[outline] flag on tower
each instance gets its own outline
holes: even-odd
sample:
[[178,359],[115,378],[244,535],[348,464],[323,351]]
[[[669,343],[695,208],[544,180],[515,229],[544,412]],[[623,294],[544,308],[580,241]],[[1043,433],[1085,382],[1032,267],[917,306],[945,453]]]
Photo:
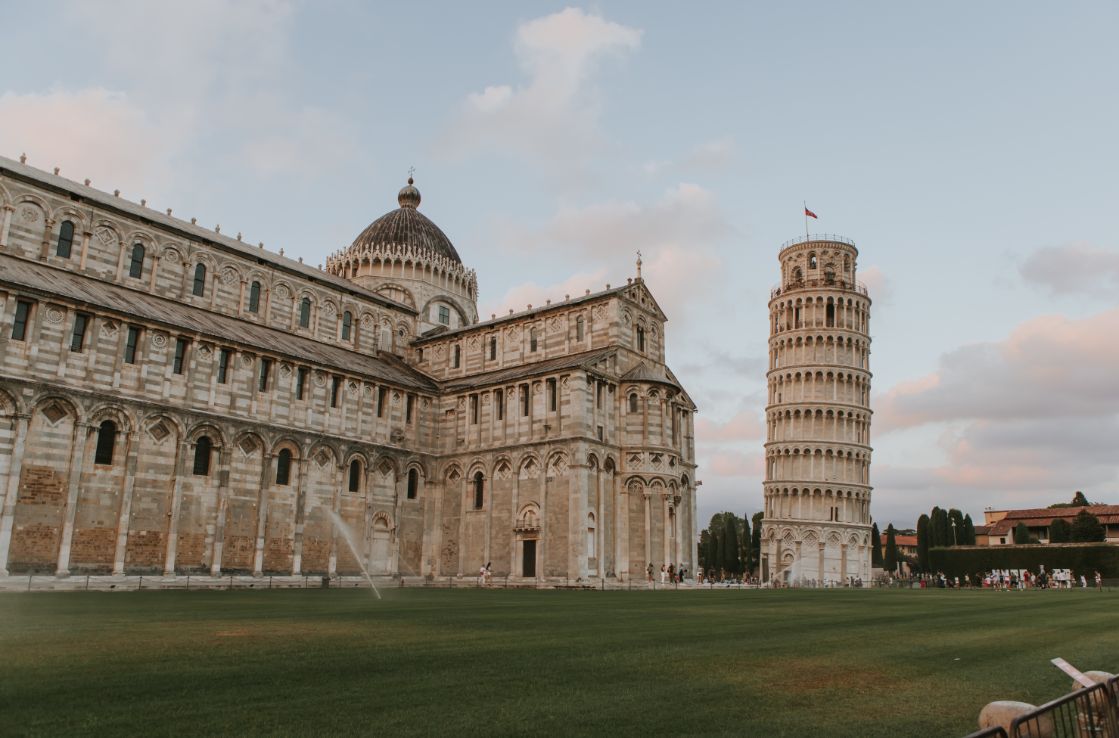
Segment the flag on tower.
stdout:
[[804,209],[804,213],[806,217],[810,217],[818,220],[818,216],[813,212],[806,207]]

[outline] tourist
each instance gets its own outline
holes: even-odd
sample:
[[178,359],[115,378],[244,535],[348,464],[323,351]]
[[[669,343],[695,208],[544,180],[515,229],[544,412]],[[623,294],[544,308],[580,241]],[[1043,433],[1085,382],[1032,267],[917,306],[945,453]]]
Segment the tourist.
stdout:
[[1102,592],[1102,579],[1100,571],[1096,570],[1094,574],[1094,578],[1097,591]]
[[478,586],[484,586],[486,581],[486,574],[487,568],[485,564],[480,567],[478,578]]
[[654,567],[651,561],[647,567],[647,581],[650,583],[654,583]]
[[487,562],[484,568],[484,578],[486,586],[492,586],[492,562]]
[[1086,590],[1087,586],[1086,576],[1082,573],[1080,576],[1080,580],[1081,588]]
[[666,582],[666,565],[662,564],[660,572],[660,582],[663,586]]

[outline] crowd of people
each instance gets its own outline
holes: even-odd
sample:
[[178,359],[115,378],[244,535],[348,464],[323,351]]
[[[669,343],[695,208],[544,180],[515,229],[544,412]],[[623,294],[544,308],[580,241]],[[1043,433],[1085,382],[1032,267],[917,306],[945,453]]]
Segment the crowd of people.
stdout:
[[1035,573],[1025,569],[1017,570],[995,570],[960,576],[947,576],[943,572],[916,574],[901,576],[890,575],[885,583],[888,586],[910,586],[922,588],[979,588],[1006,591],[1032,589],[1072,589],[1078,587],[1085,590],[1092,586],[1102,592],[1103,579],[1100,572],[1096,571],[1090,576],[1082,572],[1078,576],[1070,569],[1056,569],[1048,572],[1043,568]]
[[[687,576],[687,569],[681,565],[678,567],[672,562],[667,564],[662,564],[660,568],[659,580],[660,584],[665,585],[670,583],[677,584],[684,583]],[[656,582],[655,577],[655,569],[654,565],[651,561],[646,569],[648,583],[653,584]]]

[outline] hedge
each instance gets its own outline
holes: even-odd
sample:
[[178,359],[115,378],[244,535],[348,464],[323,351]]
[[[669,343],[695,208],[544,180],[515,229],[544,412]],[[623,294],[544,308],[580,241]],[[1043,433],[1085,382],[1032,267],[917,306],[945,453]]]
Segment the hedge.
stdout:
[[948,576],[961,576],[998,569],[1027,569],[1036,573],[1043,565],[1048,572],[1057,569],[1071,569],[1075,575],[1085,574],[1090,580],[1097,569],[1106,578],[1119,578],[1119,546],[1099,543],[1083,543],[1085,544],[970,546],[930,548],[929,553],[930,570],[941,572]]

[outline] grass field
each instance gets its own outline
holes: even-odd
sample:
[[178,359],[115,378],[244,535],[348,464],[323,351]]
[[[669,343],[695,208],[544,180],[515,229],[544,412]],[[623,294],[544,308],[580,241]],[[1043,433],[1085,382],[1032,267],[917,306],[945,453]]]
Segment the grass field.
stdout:
[[972,730],[981,705],[998,698],[1041,703],[1066,693],[1070,681],[1047,662],[1059,654],[1081,669],[1119,670],[1119,592],[825,591],[607,592],[547,591],[390,590],[380,602],[368,590],[8,594],[0,597],[0,733],[7,734],[448,734],[729,734],[759,736],[960,736]]

